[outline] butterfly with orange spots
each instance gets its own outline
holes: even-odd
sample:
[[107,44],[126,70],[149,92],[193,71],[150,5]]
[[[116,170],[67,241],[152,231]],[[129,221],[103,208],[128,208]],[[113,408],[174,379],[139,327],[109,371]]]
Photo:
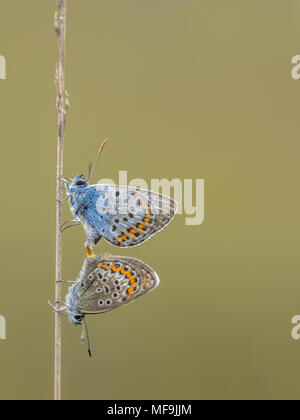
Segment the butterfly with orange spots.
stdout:
[[153,269],[144,263],[134,258],[128,257],[112,257],[102,258],[98,256],[86,259],[78,279],[70,288],[66,297],[66,301],[58,307],[53,307],[56,311],[65,313],[73,325],[85,325],[85,315],[90,314],[98,314],[110,311],[123,306],[144,295],[155,288],[159,285],[159,280],[158,276]]
[[[113,245],[124,248],[140,245],[167,226],[173,218],[177,210],[177,203],[171,198],[158,193],[146,190],[124,186],[112,185],[90,185],[89,180],[94,170],[94,168],[86,179],[83,175],[78,175],[73,179],[64,179],[71,208],[74,218],[75,225],[82,224],[86,231],[86,241],[85,246],[90,253],[93,246],[97,244],[102,237]],[[97,164],[105,142],[100,149],[96,164]]]

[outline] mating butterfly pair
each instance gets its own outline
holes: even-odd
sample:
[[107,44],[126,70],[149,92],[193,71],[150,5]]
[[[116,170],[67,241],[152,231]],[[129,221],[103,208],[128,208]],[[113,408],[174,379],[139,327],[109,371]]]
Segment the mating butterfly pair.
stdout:
[[64,311],[74,325],[85,325],[85,315],[105,312],[124,305],[158,286],[159,279],[156,273],[149,267],[137,259],[126,257],[112,257],[102,259],[94,255],[92,247],[98,243],[101,238],[116,246],[124,248],[140,245],[165,227],[173,218],[177,209],[176,202],[170,198],[160,194],[145,190],[123,186],[105,185],[89,185],[89,181],[99,161],[105,142],[101,146],[94,166],[87,179],[82,175],[77,175],[74,179],[64,178],[67,194],[75,224],[68,225],[64,230],[70,227],[82,224],[86,231],[86,242],[87,258],[78,279],[70,289],[65,301],[60,308],[53,308],[60,312]]

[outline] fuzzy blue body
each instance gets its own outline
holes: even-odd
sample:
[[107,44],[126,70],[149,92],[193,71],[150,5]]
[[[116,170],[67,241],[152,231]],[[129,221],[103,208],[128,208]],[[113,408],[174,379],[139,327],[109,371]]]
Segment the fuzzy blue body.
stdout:
[[[96,205],[97,201],[106,188],[104,187],[102,191],[94,186],[90,186],[86,180],[84,179],[82,175],[77,175],[74,179],[71,185],[67,190],[70,195],[70,208],[74,218],[82,223],[88,235],[86,246],[95,245],[101,238],[100,232],[103,229],[104,221],[97,210]],[[82,185],[77,185],[79,183]]]
[[85,314],[81,314],[78,309],[79,297],[78,293],[74,285],[73,287],[70,287],[69,292],[66,298],[66,303],[67,307],[66,311],[69,317],[70,322],[75,325],[80,325]]

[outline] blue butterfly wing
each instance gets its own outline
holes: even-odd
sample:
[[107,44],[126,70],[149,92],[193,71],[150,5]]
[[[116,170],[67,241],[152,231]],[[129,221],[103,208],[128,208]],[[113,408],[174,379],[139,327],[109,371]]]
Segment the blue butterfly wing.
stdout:
[[147,240],[166,226],[173,218],[177,209],[177,204],[173,199],[154,192],[122,186],[108,185],[95,185],[87,188],[85,199],[85,210],[83,214],[84,223],[87,233],[87,245],[95,245],[102,236],[104,238],[113,245],[126,248],[139,245]]

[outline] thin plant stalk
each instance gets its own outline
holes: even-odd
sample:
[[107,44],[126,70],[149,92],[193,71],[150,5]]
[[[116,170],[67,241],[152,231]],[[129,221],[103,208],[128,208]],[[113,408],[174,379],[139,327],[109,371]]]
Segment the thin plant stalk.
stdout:
[[[57,303],[61,301],[62,255],[62,235],[61,231],[62,219],[62,203],[63,187],[61,178],[63,175],[63,155],[66,120],[66,115],[68,104],[68,99],[65,90],[65,56],[66,34],[66,26],[67,0],[57,0],[58,11],[55,13],[54,26],[58,41],[58,50],[59,58],[56,67],[55,77],[56,91],[56,102],[58,113],[58,128],[57,151],[57,169],[56,192],[56,254],[55,287],[55,299]],[[54,397],[55,400],[61,400],[62,396],[61,380],[62,378],[62,344],[61,321],[61,314],[55,311],[55,338]]]

